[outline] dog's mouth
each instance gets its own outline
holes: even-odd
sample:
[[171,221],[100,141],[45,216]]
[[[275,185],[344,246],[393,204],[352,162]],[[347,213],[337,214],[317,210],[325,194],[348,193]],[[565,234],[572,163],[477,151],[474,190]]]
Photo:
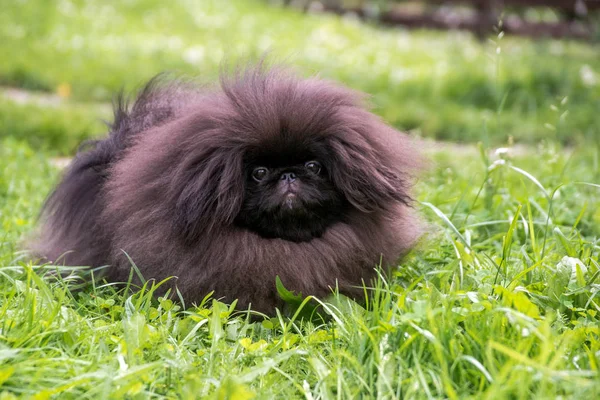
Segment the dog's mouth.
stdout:
[[284,196],[284,198],[282,206],[284,209],[292,210],[296,208],[300,205],[300,201],[297,196],[294,192],[290,190]]
[[287,218],[295,218],[303,216],[309,214],[309,210],[307,207],[308,205],[303,198],[296,188],[290,187],[283,193],[279,199],[279,205],[278,209],[281,216]]

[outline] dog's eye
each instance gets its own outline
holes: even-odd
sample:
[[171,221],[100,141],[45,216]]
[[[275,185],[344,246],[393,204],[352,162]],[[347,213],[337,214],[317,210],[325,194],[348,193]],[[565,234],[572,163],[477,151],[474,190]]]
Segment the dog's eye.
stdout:
[[257,181],[261,181],[267,177],[268,173],[268,169],[263,167],[258,167],[253,170],[252,175],[253,179]]
[[310,161],[305,163],[305,168],[312,173],[317,174],[319,174],[321,170],[321,164],[317,161]]

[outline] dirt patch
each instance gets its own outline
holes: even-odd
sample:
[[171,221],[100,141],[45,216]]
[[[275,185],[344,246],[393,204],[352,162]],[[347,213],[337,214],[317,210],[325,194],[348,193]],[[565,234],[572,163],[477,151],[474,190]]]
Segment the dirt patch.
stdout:
[[106,102],[77,102],[72,100],[68,97],[63,97],[58,94],[38,91],[31,91],[23,89],[11,87],[0,87],[0,96],[13,102],[20,105],[32,104],[37,105],[42,107],[55,108],[65,104],[74,105],[81,105],[87,107],[91,106],[93,109],[103,113],[108,113],[112,108],[111,104]]
[[70,157],[59,157],[55,158],[51,158],[49,162],[52,166],[57,168],[62,169],[66,168],[70,163],[73,159]]
[[9,87],[2,87],[0,90],[2,96],[18,104],[35,104],[50,107],[56,107],[61,104],[65,100],[56,94],[30,91],[22,89]]

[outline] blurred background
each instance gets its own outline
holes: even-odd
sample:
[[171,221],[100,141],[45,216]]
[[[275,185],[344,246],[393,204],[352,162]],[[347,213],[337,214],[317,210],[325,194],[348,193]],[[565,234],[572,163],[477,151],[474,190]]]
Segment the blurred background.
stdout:
[[72,155],[81,140],[106,133],[101,119],[111,119],[110,101],[118,90],[135,91],[144,81],[163,70],[198,76],[205,81],[215,80],[222,62],[233,63],[270,53],[270,60],[293,64],[301,74],[330,78],[371,94],[375,112],[398,128],[423,137],[464,143],[481,142],[489,146],[550,141],[571,146],[598,142],[600,125],[600,53],[598,49],[600,0],[425,0],[421,1],[347,0],[310,1],[306,0],[130,0],[115,2],[96,0],[0,0],[0,136],[24,140],[35,149],[59,155]]

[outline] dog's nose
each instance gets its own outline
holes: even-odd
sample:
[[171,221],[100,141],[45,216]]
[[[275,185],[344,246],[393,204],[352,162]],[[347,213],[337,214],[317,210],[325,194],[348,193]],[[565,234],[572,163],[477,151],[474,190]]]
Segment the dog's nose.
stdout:
[[284,181],[291,182],[295,181],[296,179],[296,174],[292,172],[286,172],[281,175],[280,179]]

